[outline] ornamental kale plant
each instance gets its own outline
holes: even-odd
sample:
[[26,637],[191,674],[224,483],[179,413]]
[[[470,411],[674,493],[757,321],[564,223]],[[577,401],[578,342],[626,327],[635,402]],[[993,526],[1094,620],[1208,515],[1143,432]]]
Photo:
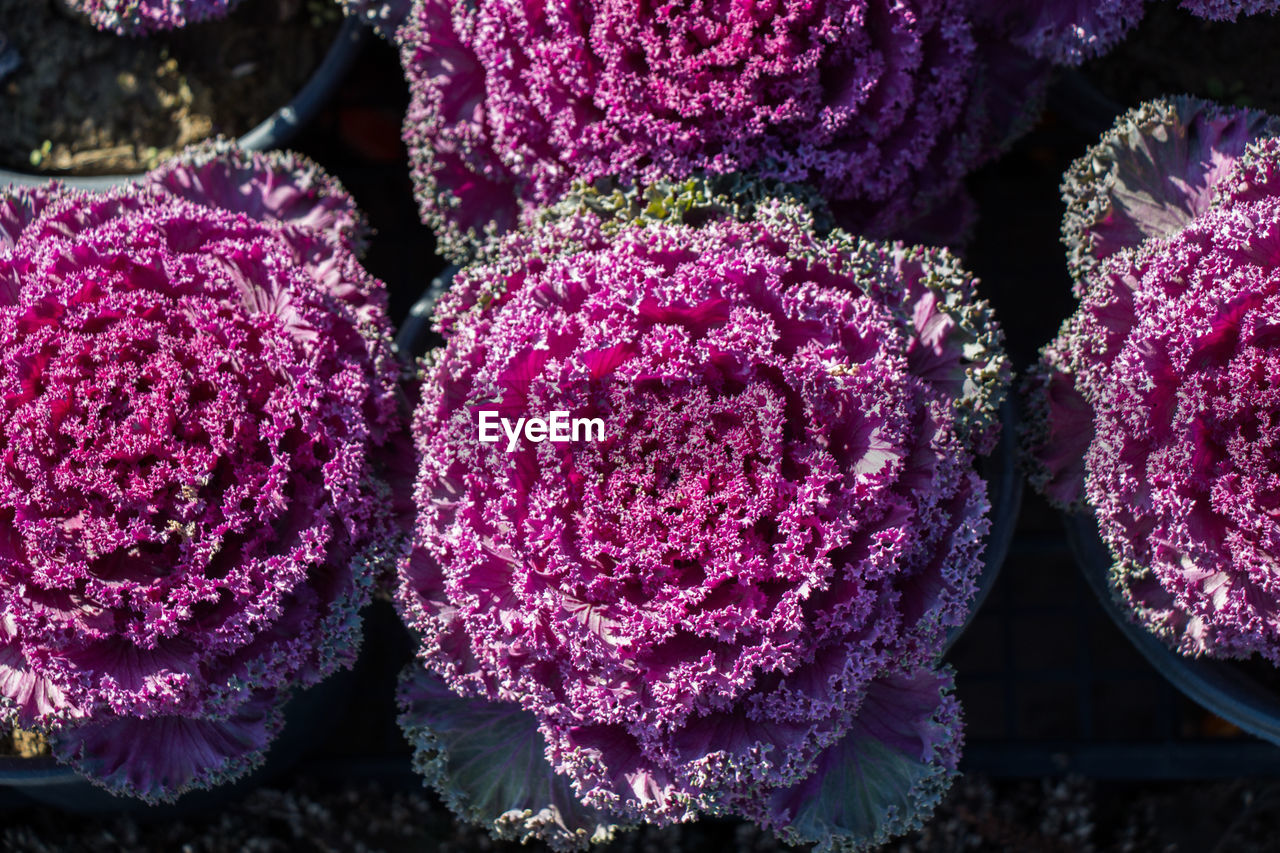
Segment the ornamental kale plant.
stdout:
[[[1146,0],[1021,0],[978,5],[979,17],[988,18],[1013,38],[1014,42],[1034,55],[1062,64],[1077,65],[1109,50],[1143,18]],[[1274,13],[1280,9],[1280,0],[1181,0],[1180,7],[1202,18],[1218,21],[1234,21],[1243,15]]]
[[[992,448],[1008,373],[999,331],[971,278],[946,251],[870,242],[823,229],[800,198],[736,181],[728,193],[699,180],[628,191],[583,188],[498,244],[489,261],[462,269],[436,314],[448,345],[428,358],[414,432],[421,462],[413,549],[400,570],[399,606],[420,637],[422,661],[404,678],[402,724],[419,750],[419,765],[456,811],[508,838],[546,837],[560,848],[602,838],[629,821],[680,822],[705,814],[742,814],[792,842],[821,841],[824,849],[862,848],[919,825],[950,781],[961,742],[950,671],[936,665],[945,630],[962,622],[980,567],[988,501],[972,455]],[[561,411],[606,424],[602,440],[506,442],[478,441],[480,412],[515,420]]]
[[1030,385],[1036,421],[1025,439],[1032,456],[1033,482],[1060,505],[1088,505],[1115,560],[1111,578],[1116,593],[1140,622],[1183,654],[1239,657],[1257,653],[1280,665],[1280,636],[1273,568],[1280,541],[1275,509],[1280,505],[1280,326],[1280,120],[1255,111],[1221,108],[1188,97],[1146,104],[1123,117],[1101,143],[1068,172],[1064,187],[1070,205],[1064,232],[1083,301],[1048,348]]
[[95,194],[62,188],[7,189],[0,199],[0,724],[46,732],[56,757],[113,791],[158,800],[236,777],[256,765],[281,724],[280,708],[295,687],[310,685],[353,661],[373,570],[399,546],[383,471],[401,416],[383,289],[357,262],[363,225],[350,196],[318,167],[295,155],[246,154],[225,143],[209,143],[166,164],[133,187]]
[[833,204],[843,226],[869,236],[897,236],[906,229],[958,238],[969,212],[960,179],[1009,140],[1045,79],[1029,58],[1002,38],[978,46],[965,3],[954,0],[847,0],[837,3],[716,4],[715,12],[698,4],[653,5],[611,0],[564,3],[440,0],[417,0],[397,36],[412,98],[404,126],[422,215],[440,234],[442,250],[456,261],[469,257],[480,239],[515,226],[522,207],[555,203],[574,181],[614,177],[649,182],[701,172],[751,171],[768,179],[810,182]]
[[155,31],[176,29],[191,23],[224,17],[242,0],[62,0],[71,8],[87,16],[96,27],[123,35],[137,35]]

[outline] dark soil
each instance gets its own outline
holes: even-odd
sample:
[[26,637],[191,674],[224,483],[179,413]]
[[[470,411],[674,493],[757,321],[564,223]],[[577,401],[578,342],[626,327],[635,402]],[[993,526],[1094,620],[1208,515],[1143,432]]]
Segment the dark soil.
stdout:
[[1150,3],[1141,24],[1109,54],[1084,66],[1084,71],[1106,95],[1124,110],[1163,94],[1193,94],[1227,105],[1254,107],[1280,115],[1280,15],[1256,15],[1240,18],[1237,23],[1204,21],[1179,8],[1173,3]]
[[21,59],[17,69],[0,79],[0,166],[27,172],[71,172],[84,175],[137,172],[151,167],[182,147],[215,134],[241,135],[293,98],[322,59],[336,33],[338,11],[333,3],[310,0],[248,0],[228,19],[194,25],[175,32],[127,39],[98,31],[66,11],[56,0],[0,0],[0,34]]

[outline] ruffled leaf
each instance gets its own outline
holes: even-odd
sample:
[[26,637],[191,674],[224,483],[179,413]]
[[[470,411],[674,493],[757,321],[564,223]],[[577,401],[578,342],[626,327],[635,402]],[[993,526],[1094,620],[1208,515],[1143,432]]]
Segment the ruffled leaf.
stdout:
[[976,280],[961,265],[958,258],[945,250],[916,247],[894,249],[894,265],[905,286],[904,305],[910,313],[917,335],[908,351],[912,370],[949,391],[955,401],[960,430],[980,454],[990,453],[999,439],[999,412],[1010,380],[1011,368],[1003,349],[1003,333],[988,303],[977,298]]
[[1027,375],[1021,389],[1028,400],[1028,417],[1021,436],[1024,465],[1027,467],[1031,484],[1057,506],[1064,508],[1078,508],[1084,500],[1084,455],[1094,436],[1093,409],[1075,387],[1070,375],[1043,362]]
[[1110,49],[1142,18],[1144,0],[1003,0],[978,4],[977,14],[992,23],[1015,43],[1033,55],[1061,64],[1077,65]]
[[[980,20],[1032,55],[1064,65],[1079,65],[1110,50],[1143,18],[1146,0],[993,0],[975,4],[974,14]],[[1273,13],[1280,8],[1280,0],[1181,0],[1180,7],[1205,19],[1233,21],[1242,15]]]
[[958,704],[950,694],[954,678],[949,670],[935,672],[925,668],[909,674],[889,674],[878,679],[869,686],[847,735],[820,755],[811,774],[801,783],[772,793],[766,801],[752,802],[743,812],[791,844],[816,843],[815,852],[867,850],[923,824],[950,785],[957,763],[962,738]]
[[1202,18],[1221,21],[1236,21],[1241,15],[1274,14],[1280,10],[1280,0],[1181,0],[1180,7]]
[[1218,183],[1229,173],[1250,143],[1260,138],[1280,134],[1280,119],[1256,110],[1222,107],[1187,95],[1148,102],[1124,115],[1085,156],[1076,161],[1065,174],[1062,189],[1067,205],[1062,231],[1077,295],[1083,295],[1085,278],[1103,259],[1124,248],[1134,248],[1148,238],[1171,236],[1210,206]]
[[1220,182],[1217,187],[1217,194],[1214,200],[1214,207],[1222,207],[1272,197],[1280,196],[1280,137],[1268,136],[1250,144],[1241,157],[1230,180]]
[[360,221],[349,196],[313,165],[287,155],[249,155],[219,141],[190,152],[138,184],[95,193],[48,188],[0,195],[0,545],[0,707],[16,726],[58,733],[58,754],[113,790],[157,800],[229,778],[255,764],[277,726],[276,695],[352,664],[359,637],[359,613],[376,573],[399,549],[391,511],[396,499],[381,475],[393,463],[389,437],[403,429],[398,366],[391,348],[383,287],[363,271],[351,250]]
[[585,848],[588,844],[610,840],[621,826],[606,814],[583,805],[574,795],[567,779],[555,772],[544,755],[545,744],[533,715],[512,704],[460,697],[419,666],[411,665],[402,676],[399,697],[402,714],[398,720],[415,749],[415,765],[458,817],[487,828],[495,838],[522,841],[541,839],[559,851]]
[[49,205],[71,191],[60,184],[52,183],[40,187],[10,186],[0,189],[0,248],[13,246],[27,226]]
[[51,718],[56,716],[81,717],[79,710],[69,705],[62,691],[52,681],[33,671],[16,645],[4,642],[0,631],[0,725],[16,719]]
[[414,4],[407,20],[396,32],[411,97],[404,127],[421,214],[441,234],[440,249],[455,262],[472,256],[481,241],[510,227],[514,212],[552,203],[575,183],[613,176],[650,183],[660,178],[748,172],[781,180],[810,182],[826,197],[837,201],[842,224],[862,235],[896,239],[914,225],[962,230],[965,220],[928,215],[955,197],[965,175],[997,152],[1019,114],[1028,114],[1035,99],[1011,111],[995,104],[991,92],[1008,106],[1045,78],[1043,64],[1028,75],[1007,75],[1004,59],[987,69],[987,57],[1011,50],[1004,35],[979,45],[967,3],[917,2],[739,4],[710,30],[700,7],[617,3],[551,4],[426,0]]
[[257,221],[285,223],[323,233],[353,251],[363,251],[369,230],[354,200],[339,181],[305,156],[289,151],[260,152],[243,150],[227,139],[219,138],[188,148],[147,175],[146,182],[178,197],[204,205],[244,214]]
[[[1029,445],[1039,467],[1031,481],[1060,503],[1088,503],[1111,555],[1113,587],[1126,610],[1147,629],[1182,654],[1240,658],[1255,654],[1280,663],[1280,623],[1276,618],[1275,553],[1280,537],[1277,466],[1280,354],[1280,141],[1270,136],[1248,144],[1227,175],[1214,175],[1225,156],[1207,156],[1192,171],[1196,209],[1210,198],[1209,206],[1173,233],[1148,236],[1138,247],[1114,252],[1089,275],[1081,306],[1043,353],[1037,376]],[[1240,137],[1242,122],[1275,129],[1275,120],[1237,110],[1230,114]],[[1181,125],[1157,126],[1167,147]]]
[[85,775],[89,780],[115,794],[136,796],[150,803],[170,802],[189,790],[214,786],[242,777],[262,763],[266,749],[282,726],[279,695],[275,690],[259,690],[226,719],[162,716],[146,719],[119,717],[58,729],[49,738],[55,757]]

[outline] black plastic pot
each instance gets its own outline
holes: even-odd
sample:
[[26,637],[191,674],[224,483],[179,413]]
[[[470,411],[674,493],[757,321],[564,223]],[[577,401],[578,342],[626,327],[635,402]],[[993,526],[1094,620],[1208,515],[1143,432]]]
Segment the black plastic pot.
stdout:
[[1015,407],[1007,398],[1000,410],[1001,434],[998,444],[989,456],[978,458],[978,472],[987,483],[991,524],[984,552],[984,567],[965,623],[950,629],[944,648],[950,649],[963,632],[991,591],[1007,556],[1016,529],[1021,503],[1023,480],[1017,466],[1017,420]]
[[[247,150],[262,151],[283,147],[291,140],[300,128],[313,118],[343,77],[368,37],[368,29],[356,18],[348,17],[344,21],[326,56],[303,87],[292,100],[238,139],[239,146]],[[132,181],[143,173],[93,176],[50,174],[37,175],[0,169],[0,188],[10,184],[23,185],[43,185],[53,178],[80,189],[100,190]]]
[[1194,658],[1178,654],[1142,627],[1129,619],[1129,615],[1113,595],[1108,576],[1114,559],[1099,535],[1095,519],[1091,514],[1069,514],[1062,516],[1068,541],[1087,582],[1108,614],[1133,645],[1156,670],[1186,696],[1204,708],[1249,733],[1280,746],[1280,694],[1261,684],[1232,662],[1204,657]]
[[413,305],[398,331],[395,340],[396,349],[402,359],[407,361],[420,356],[444,341],[431,328],[435,304],[448,288],[460,267],[452,264],[432,280],[423,294]]
[[238,781],[209,790],[188,792],[173,803],[153,806],[134,798],[116,796],[92,784],[69,767],[58,763],[52,758],[0,757],[0,788],[21,795],[24,799],[55,807],[71,813],[86,815],[127,814],[146,820],[169,820],[210,811],[286,773],[328,736],[333,723],[341,717],[352,696],[353,674],[345,670],[334,674],[319,684],[295,695],[284,707],[285,727],[272,743],[261,766]]

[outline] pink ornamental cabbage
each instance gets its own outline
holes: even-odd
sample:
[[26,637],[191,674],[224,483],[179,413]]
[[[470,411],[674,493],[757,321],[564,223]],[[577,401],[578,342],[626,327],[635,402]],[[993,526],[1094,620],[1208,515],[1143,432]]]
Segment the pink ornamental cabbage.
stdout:
[[362,225],[351,198],[315,165],[293,155],[246,154],[224,143],[211,143],[168,163],[133,187],[96,194],[62,188],[8,189],[0,201],[0,724],[47,732],[56,755],[107,788],[156,800],[237,776],[257,763],[280,725],[279,710],[291,692],[352,663],[374,568],[397,547],[382,470],[400,418],[384,291],[355,258]]
[[192,23],[224,17],[242,0],[62,0],[69,6],[85,15],[101,30],[113,31],[121,35],[138,35],[155,31],[176,29]]
[[516,226],[522,207],[553,203],[575,182],[618,176],[630,181],[747,171],[772,179],[811,182],[834,206],[842,224],[862,235],[895,236],[907,227],[959,237],[970,212],[960,186],[961,178],[1005,143],[1040,91],[1045,75],[1004,39],[977,46],[966,3],[956,0],[651,4],[617,0],[575,0],[565,3],[441,0],[417,0],[397,35],[412,97],[404,129],[423,217],[440,232],[442,251],[456,259],[469,257],[480,239]]
[[[1147,0],[1009,0],[977,4],[977,17],[1009,35],[1015,43],[1035,56],[1068,65],[1076,65],[1108,51],[1142,20]],[[1180,7],[1201,18],[1218,21],[1235,21],[1241,16],[1275,12],[1280,9],[1280,0],[1181,0]]]
[[[1069,167],[1061,189],[1068,208],[1061,229],[1076,295],[1083,298],[1104,260],[1150,240],[1174,235],[1210,208],[1220,187],[1254,140],[1280,134],[1280,120],[1259,111],[1221,108],[1207,101],[1189,97],[1173,97],[1146,103],[1124,115],[1095,147]],[[1080,508],[1084,499],[1084,455],[1094,437],[1092,408],[1077,392],[1057,341],[1045,349],[1041,365],[1028,380],[1034,412],[1024,437],[1031,484],[1061,507]],[[1069,345],[1074,336],[1066,332],[1058,338]]]
[[[1076,230],[1077,239],[1110,253],[1085,274],[1082,304],[1044,355],[1033,386],[1040,422],[1027,439],[1038,467],[1036,481],[1060,503],[1087,503],[1114,558],[1112,585],[1136,619],[1183,654],[1243,657],[1255,652],[1280,665],[1280,628],[1274,579],[1280,536],[1275,510],[1280,504],[1280,387],[1280,121],[1254,111],[1221,109],[1189,98],[1145,105],[1122,119],[1114,133],[1069,173],[1068,188],[1078,190],[1072,209],[1083,212],[1087,191],[1073,180],[1093,162],[1120,163],[1110,182],[1094,183],[1120,198],[1142,199],[1142,207],[1096,220],[1100,233]],[[1164,186],[1164,197],[1136,192],[1132,178]],[[1135,161],[1178,168],[1159,176]],[[1130,240],[1118,240],[1117,222],[1127,218]],[[1147,157],[1177,148],[1181,158]],[[1107,202],[1094,197],[1094,210]]]
[[[617,822],[683,822],[703,813],[745,815],[790,840],[868,845],[914,826],[928,813],[955,766],[960,736],[949,671],[934,669],[945,629],[962,622],[980,565],[988,502],[972,453],[990,449],[1007,374],[998,331],[969,276],[947,252],[821,235],[804,204],[765,192],[724,196],[692,180],[648,192],[581,193],[499,243],[490,261],[463,269],[436,315],[449,344],[428,360],[414,430],[421,462],[414,548],[402,567],[398,600],[427,664],[404,681],[402,723],[420,750],[420,765],[457,811],[507,837],[545,836],[561,847],[607,837]],[[515,421],[559,411],[604,423],[602,441],[478,441],[482,410]]]

